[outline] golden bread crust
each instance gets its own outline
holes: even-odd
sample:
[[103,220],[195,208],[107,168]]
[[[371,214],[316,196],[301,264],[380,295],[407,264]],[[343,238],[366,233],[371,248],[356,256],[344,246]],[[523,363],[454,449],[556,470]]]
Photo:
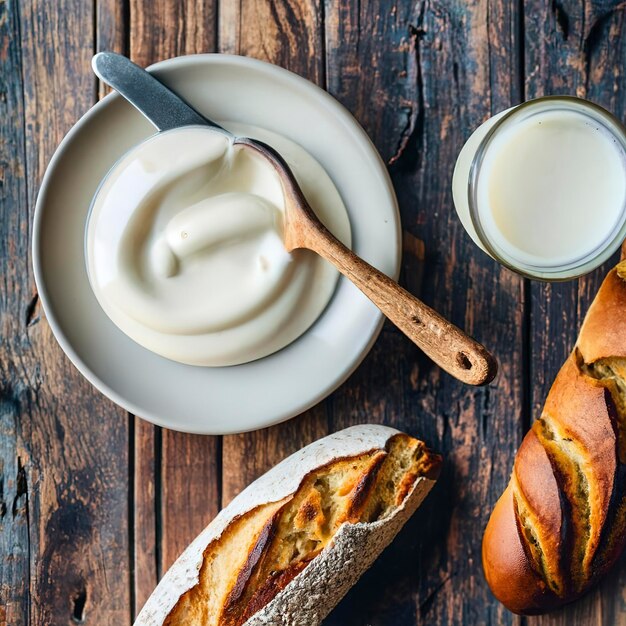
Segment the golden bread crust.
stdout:
[[[533,570],[542,576],[549,588],[558,593],[566,587],[567,583],[562,560],[565,529],[561,508],[559,487],[548,454],[532,429],[525,438],[518,452],[515,463],[511,489],[517,521],[517,525],[521,533],[532,531],[541,550],[541,555],[526,546],[525,550],[530,559]],[[523,471],[531,459],[533,463],[533,472]]]
[[[531,614],[540,610],[553,596],[546,583],[533,568],[520,537],[520,532],[518,528],[511,485],[510,484],[497,502],[484,535],[482,550],[482,560],[487,581],[497,599],[513,612]],[[507,578],[511,584],[502,584]]]
[[577,345],[585,363],[591,363],[606,358],[626,358],[626,352],[626,278],[626,261],[622,261],[609,272],[590,307],[583,323]]
[[439,473],[441,458],[429,451],[421,441],[400,433],[389,437],[385,449],[375,449],[356,456],[336,459],[306,474],[295,492],[278,502],[263,504],[232,521],[221,535],[205,547],[198,583],[183,594],[162,622],[166,626],[241,626],[271,602],[331,544],[344,524],[375,523],[383,520],[404,504],[418,482],[427,477],[432,481]]
[[494,594],[512,611],[523,614],[543,613],[580,597],[612,566],[624,547],[626,524],[626,358],[626,262],[609,272],[583,324],[577,345],[559,372],[549,392],[542,414],[527,434],[516,456],[514,471],[508,487],[492,512],[483,540],[483,564],[487,580]]

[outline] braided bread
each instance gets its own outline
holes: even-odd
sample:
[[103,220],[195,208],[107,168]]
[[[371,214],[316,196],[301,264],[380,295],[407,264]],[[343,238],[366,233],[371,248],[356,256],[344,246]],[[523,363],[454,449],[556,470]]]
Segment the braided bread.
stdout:
[[548,395],[542,414],[525,437],[517,454],[510,482],[493,511],[484,534],[482,552],[485,575],[494,595],[511,611],[522,614],[543,613],[580,597],[614,564],[623,549],[626,538],[626,318],[626,264],[626,260],[611,271],[603,283],[586,316],[576,346],[558,374]]

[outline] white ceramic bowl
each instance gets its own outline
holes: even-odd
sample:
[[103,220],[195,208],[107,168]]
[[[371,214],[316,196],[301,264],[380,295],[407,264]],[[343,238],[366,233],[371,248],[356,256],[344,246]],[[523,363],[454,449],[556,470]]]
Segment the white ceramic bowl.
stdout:
[[[35,209],[33,244],[35,277],[46,316],[61,347],[84,376],[105,395],[130,412],[161,426],[195,433],[222,434],[246,431],[272,425],[306,410],[337,388],[363,360],[380,331],[383,315],[350,283],[342,277],[332,300],[320,318],[303,336],[281,351],[254,362],[233,367],[211,368],[188,366],[162,358],[133,342],[110,321],[98,304],[88,282],[84,253],[84,230],[91,199],[109,168],[133,146],[155,132],[152,126],[117,94],[110,94],[90,110],[70,131],[54,154],[44,178]],[[244,57],[211,54],[175,58],[152,66],[149,70],[211,119],[248,123],[283,134],[303,146],[324,166],[336,185],[349,212],[355,252],[390,276],[398,277],[400,261],[400,227],[396,199],[387,171],[372,143],[353,117],[327,93],[295,74],[269,64]]]

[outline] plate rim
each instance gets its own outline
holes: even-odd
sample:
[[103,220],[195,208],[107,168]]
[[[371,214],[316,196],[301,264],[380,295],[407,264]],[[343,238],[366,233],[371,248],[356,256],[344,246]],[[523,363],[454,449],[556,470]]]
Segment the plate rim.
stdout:
[[[351,365],[331,383],[321,388],[299,407],[275,412],[271,419],[266,419],[248,428],[209,430],[198,430],[175,424],[150,411],[146,411],[121,395],[99,377],[79,355],[67,337],[51,305],[47,286],[43,277],[41,252],[42,236],[42,222],[46,200],[59,161],[73,140],[100,110],[121,97],[118,93],[113,91],[90,107],[72,126],[58,145],[48,163],[37,194],[33,216],[31,244],[32,262],[35,282],[44,314],[55,339],[74,367],[95,389],[123,410],[162,428],[193,434],[212,435],[223,435],[250,432],[275,425],[296,417],[316,405],[335,391],[354,373],[369,353],[381,332],[385,319],[380,310],[375,313],[378,319],[368,341],[352,359]],[[393,184],[385,163],[370,137],[348,109],[324,89],[298,74],[274,64],[247,56],[221,53],[202,53],[177,56],[162,60],[147,67],[148,71],[158,73],[164,67],[175,70],[177,65],[227,62],[285,77],[296,83],[298,87],[310,92],[332,110],[342,123],[350,128],[354,136],[367,150],[380,167],[381,181],[386,187],[393,208],[396,243],[395,271],[390,276],[396,281],[401,271],[402,245],[402,228],[398,201]],[[328,306],[333,302],[334,294]]]

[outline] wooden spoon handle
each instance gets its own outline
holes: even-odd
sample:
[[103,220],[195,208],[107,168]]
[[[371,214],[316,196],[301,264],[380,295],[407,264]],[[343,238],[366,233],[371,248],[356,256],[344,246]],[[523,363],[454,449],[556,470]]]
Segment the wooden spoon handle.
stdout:
[[313,236],[306,237],[308,247],[330,262],[349,279],[407,336],[444,370],[464,383],[478,385],[489,383],[497,374],[497,362],[486,348],[400,286],[394,281],[356,255],[322,227],[322,233],[318,229]]

